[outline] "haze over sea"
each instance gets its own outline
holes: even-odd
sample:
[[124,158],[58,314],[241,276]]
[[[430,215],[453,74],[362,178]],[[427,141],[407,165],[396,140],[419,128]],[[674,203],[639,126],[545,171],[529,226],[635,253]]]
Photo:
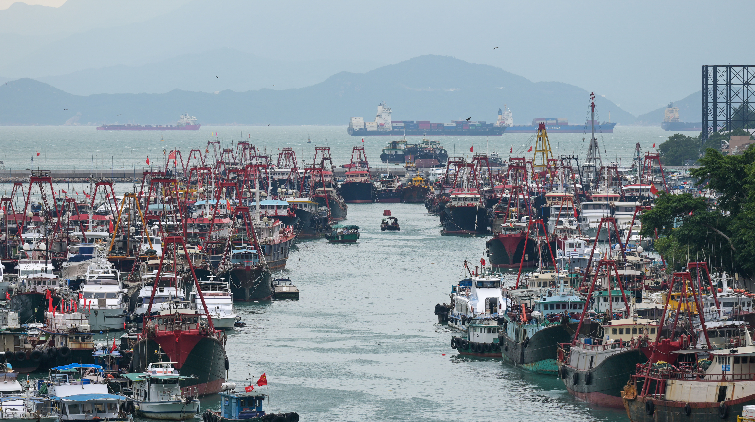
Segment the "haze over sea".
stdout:
[[[357,245],[332,245],[323,240],[299,241],[283,273],[301,289],[301,300],[236,305],[247,326],[230,334],[227,348],[231,366],[229,379],[240,384],[265,372],[270,384],[259,391],[270,395],[267,411],[297,411],[304,421],[372,421],[395,420],[430,421],[626,421],[626,412],[591,407],[571,397],[556,377],[535,375],[493,360],[461,359],[450,346],[452,332],[437,323],[433,310],[435,303],[448,302],[451,285],[462,277],[462,261],[478,262],[483,257],[486,238],[441,236],[439,218],[428,214],[421,204],[350,204],[347,223],[360,226],[362,235]],[[163,149],[204,149],[208,139],[220,139],[226,147],[243,138],[275,157],[279,149],[293,146],[299,159],[311,161],[315,146],[330,146],[335,165],[348,163],[352,146],[361,145],[361,138],[347,136],[345,127],[296,127],[203,127],[198,131],[148,132],[103,132],[91,127],[0,127],[3,144],[0,159],[14,173],[28,169],[136,168],[138,174],[148,155],[152,163],[163,163]],[[618,161],[629,166],[636,142],[646,150],[670,136],[658,127],[618,127],[613,134],[598,135],[604,159]],[[451,155],[470,155],[469,149],[497,151],[507,160],[511,147],[517,157],[534,144],[534,135],[508,134],[501,137],[438,138]],[[554,154],[584,154],[587,146],[582,134],[550,134]],[[379,152],[392,137],[365,138],[364,146],[373,166],[379,166]],[[379,227],[383,210],[389,208],[401,223],[401,232],[380,232]],[[217,407],[218,396],[203,399],[203,407]],[[130,182],[115,185],[118,191],[132,190]]]

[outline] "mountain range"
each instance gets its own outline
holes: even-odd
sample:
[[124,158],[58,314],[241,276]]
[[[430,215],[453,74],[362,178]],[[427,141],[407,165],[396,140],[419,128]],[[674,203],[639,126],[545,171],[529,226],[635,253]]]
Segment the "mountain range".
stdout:
[[[7,82],[0,87],[0,124],[42,125],[120,123],[165,124],[175,122],[181,113],[187,112],[198,117],[203,124],[296,125],[346,125],[351,116],[362,116],[371,121],[378,103],[384,100],[392,107],[394,120],[429,120],[440,122],[470,118],[480,121],[494,121],[499,108],[506,105],[512,110],[515,124],[528,124],[534,117],[565,117],[578,124],[586,120],[590,92],[575,86],[557,82],[534,82],[489,65],[474,64],[446,56],[426,55],[361,73],[341,72],[308,87],[283,89],[259,89],[240,92],[229,90],[206,92],[178,90],[157,94],[114,93],[110,94],[74,95],[39,81],[26,78]],[[598,96],[596,102],[599,120],[617,122],[621,124],[633,124],[636,118],[606,98]]]

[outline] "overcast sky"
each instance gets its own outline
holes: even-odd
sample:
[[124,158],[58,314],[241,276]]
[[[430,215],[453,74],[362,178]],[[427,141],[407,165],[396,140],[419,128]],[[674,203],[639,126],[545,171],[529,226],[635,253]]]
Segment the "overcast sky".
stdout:
[[[534,81],[557,81],[572,84],[609,98],[636,116],[701,89],[701,64],[747,64],[753,60],[750,38],[755,1],[548,1],[443,1],[433,0],[397,1],[278,1],[270,2],[179,0],[164,2],[93,0],[69,0],[54,12],[16,11],[17,5],[0,12],[0,45],[11,43],[18,49],[7,54],[9,65],[0,68],[0,77],[47,76],[106,66],[144,64],[184,54],[205,52],[228,47],[266,59],[294,62],[320,60],[361,70],[366,62],[377,66],[394,63],[425,54],[447,55],[474,63],[490,64]],[[29,3],[59,6],[62,0],[29,0]],[[122,49],[129,54],[98,56],[97,52]],[[69,47],[71,56],[54,56]],[[9,0],[0,0],[0,8],[8,8]],[[150,34],[148,39],[138,37],[146,32]],[[41,15],[50,16],[48,25]]]

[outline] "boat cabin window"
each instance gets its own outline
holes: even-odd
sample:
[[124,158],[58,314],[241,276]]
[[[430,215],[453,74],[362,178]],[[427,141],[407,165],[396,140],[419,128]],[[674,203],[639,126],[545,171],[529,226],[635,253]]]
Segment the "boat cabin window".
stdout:
[[620,335],[624,334],[624,330],[623,328],[619,328],[619,333]]
[[632,330],[632,334],[638,334],[638,329],[635,327],[633,327]]
[[654,327],[650,329],[650,333],[653,334],[655,334],[656,330]]
[[79,404],[69,404],[67,407],[69,415],[70,414],[80,414],[81,412],[81,408]]

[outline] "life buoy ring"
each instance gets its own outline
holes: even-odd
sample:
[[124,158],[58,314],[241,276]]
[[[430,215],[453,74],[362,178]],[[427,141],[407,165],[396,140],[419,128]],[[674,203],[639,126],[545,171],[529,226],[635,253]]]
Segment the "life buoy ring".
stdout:
[[61,358],[66,358],[69,356],[70,356],[71,351],[69,347],[68,346],[64,346],[60,348],[58,352]]
[[456,349],[457,347],[456,341],[457,341],[455,337],[452,337],[451,344],[452,349]]
[[692,411],[692,409],[689,403],[687,403],[684,408],[684,413],[685,411],[686,416],[690,416]]
[[649,416],[653,415],[654,411],[654,402],[649,400],[645,402],[645,410],[647,415]]
[[26,355],[25,353],[21,351],[17,351],[16,353],[15,351],[15,359],[20,362],[20,361],[24,361],[26,359]]
[[31,352],[30,356],[30,360],[35,361],[33,362],[38,362],[42,359],[43,355],[41,351],[37,350],[35,350]]
[[463,340],[463,341],[462,345],[465,350],[468,349],[469,345],[469,342],[467,340]]
[[725,404],[724,400],[723,402],[720,402],[718,412],[719,416],[721,419],[725,419],[728,415],[729,406]]

